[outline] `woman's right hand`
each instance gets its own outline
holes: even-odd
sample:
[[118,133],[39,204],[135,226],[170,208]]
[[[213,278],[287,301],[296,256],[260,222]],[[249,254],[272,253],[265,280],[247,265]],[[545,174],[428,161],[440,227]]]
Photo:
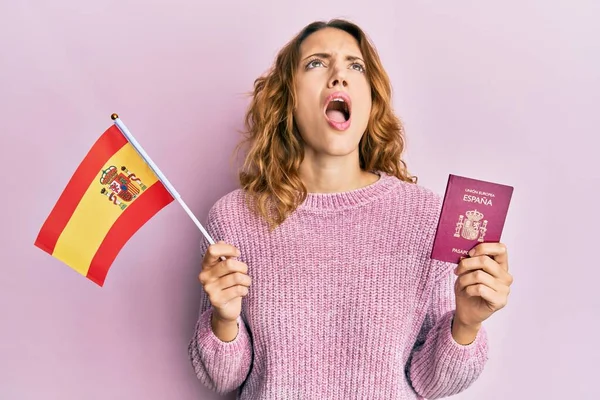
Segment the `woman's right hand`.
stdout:
[[236,259],[240,254],[239,250],[233,246],[222,241],[220,241],[215,244],[209,246],[204,256],[202,263],[202,269],[199,275],[199,279],[208,297],[213,308],[213,319],[220,323],[235,323],[241,312],[242,298],[247,295],[251,283],[251,279],[247,274],[248,270],[248,266],[244,263]]

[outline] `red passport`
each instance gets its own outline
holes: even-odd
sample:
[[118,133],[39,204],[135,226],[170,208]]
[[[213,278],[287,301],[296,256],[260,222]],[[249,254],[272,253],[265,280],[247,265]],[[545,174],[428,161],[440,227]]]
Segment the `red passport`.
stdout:
[[460,256],[466,256],[468,251],[480,243],[489,242],[500,242],[501,237],[514,187],[501,184],[483,181],[450,174],[447,185],[431,255],[432,259],[459,264]]

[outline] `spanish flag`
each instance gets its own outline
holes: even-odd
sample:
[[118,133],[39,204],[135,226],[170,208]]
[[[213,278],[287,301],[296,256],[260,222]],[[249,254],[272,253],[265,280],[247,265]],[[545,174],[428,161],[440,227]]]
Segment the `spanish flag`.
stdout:
[[100,136],[76,170],[41,228],[35,242],[36,246],[61,261],[98,285],[102,287],[110,267],[121,249],[136,231],[164,207],[172,202],[174,198],[138,151],[116,125],[112,125]]

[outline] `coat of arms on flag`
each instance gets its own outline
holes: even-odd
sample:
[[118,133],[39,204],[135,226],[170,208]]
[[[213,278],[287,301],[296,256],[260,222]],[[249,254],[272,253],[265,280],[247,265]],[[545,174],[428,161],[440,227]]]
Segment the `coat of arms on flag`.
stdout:
[[121,173],[114,164],[103,171],[100,180],[101,184],[105,186],[101,189],[101,193],[107,196],[109,201],[123,209],[147,188],[135,174],[129,172],[125,166],[120,167]]

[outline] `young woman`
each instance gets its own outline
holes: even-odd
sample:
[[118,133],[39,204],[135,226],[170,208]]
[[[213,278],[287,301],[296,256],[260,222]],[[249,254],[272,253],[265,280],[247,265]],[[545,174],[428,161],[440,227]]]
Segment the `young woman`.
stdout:
[[188,352],[198,378],[209,388],[221,394],[236,391],[239,399],[395,399],[440,398],[462,392],[478,378],[487,359],[487,337],[481,323],[506,304],[512,278],[509,274],[506,247],[498,243],[479,244],[458,266],[429,258],[442,198],[416,183],[400,157],[404,149],[403,127],[391,108],[391,85],[373,46],[359,27],[345,20],[310,23],[280,51],[272,71],[255,81],[254,95],[246,117],[248,153],[240,175],[241,188],[222,197],[209,212],[207,229],[218,243],[205,248],[201,272],[202,298],[199,317]]

